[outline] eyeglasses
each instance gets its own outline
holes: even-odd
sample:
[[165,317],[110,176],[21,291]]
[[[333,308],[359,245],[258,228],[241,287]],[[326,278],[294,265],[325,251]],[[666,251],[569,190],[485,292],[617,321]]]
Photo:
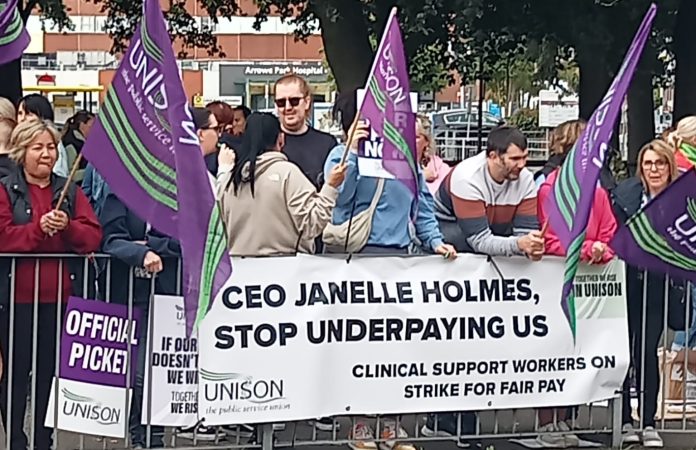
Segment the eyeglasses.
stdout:
[[651,161],[644,160],[642,164],[643,169],[648,170],[652,170],[654,166],[656,168],[655,169],[659,171],[664,169],[667,165],[667,162],[663,160]]
[[304,98],[301,97],[292,97],[288,98],[281,98],[275,99],[275,105],[279,108],[284,108],[288,105],[286,104],[289,103],[291,107],[297,107],[302,99]]
[[214,127],[206,126],[207,127],[202,127],[201,130],[210,130],[216,132],[216,134],[221,134],[223,130],[223,127],[219,126]]

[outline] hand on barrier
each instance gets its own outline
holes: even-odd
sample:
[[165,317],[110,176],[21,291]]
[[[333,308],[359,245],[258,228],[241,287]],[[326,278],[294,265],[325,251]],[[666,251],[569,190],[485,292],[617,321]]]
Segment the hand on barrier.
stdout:
[[148,251],[145,256],[144,260],[143,265],[148,272],[153,273],[160,273],[163,269],[163,264],[161,258],[155,253],[151,251]]
[[605,254],[608,246],[604,243],[598,241],[593,243],[591,250],[592,255],[591,264],[601,263]]
[[328,176],[327,180],[327,184],[332,187],[337,188],[342,184],[345,178],[347,168],[347,164],[338,164],[332,168]]
[[434,249],[435,253],[441,255],[446,259],[452,260],[457,258],[457,251],[452,245],[448,244],[442,244]]
[[519,238],[517,242],[520,250],[531,259],[535,261],[541,260],[545,250],[544,239],[542,231],[533,231]]

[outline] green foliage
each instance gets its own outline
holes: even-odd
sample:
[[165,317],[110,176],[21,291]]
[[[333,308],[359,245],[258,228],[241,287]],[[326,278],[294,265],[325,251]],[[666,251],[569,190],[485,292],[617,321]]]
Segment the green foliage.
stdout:
[[[414,88],[435,92],[452,81],[456,70],[466,83],[482,77],[488,81],[489,96],[497,100],[510,102],[520,90],[533,93],[546,85],[558,85],[563,80],[572,91],[577,91],[579,84],[578,62],[584,57],[615,70],[640,19],[651,0],[564,0],[561,7],[557,0],[256,0],[259,12],[255,15],[257,29],[273,12],[295,26],[297,39],[305,39],[316,30],[320,22],[325,28],[349,23],[352,35],[343,37],[339,45],[351,46],[362,37],[367,38],[374,50],[391,7],[398,8]],[[197,0],[212,20],[202,23],[185,10],[185,0],[170,0],[170,7],[166,12],[172,38],[183,45],[182,58],[193,48],[206,49],[210,55],[225,56],[209,23],[215,24],[222,18],[230,18],[240,13],[239,0]],[[142,5],[141,0],[93,0],[107,13],[106,30],[114,39],[113,52],[123,51],[139,19]],[[664,58],[654,62],[654,74],[662,81],[669,78],[674,65],[670,59],[674,16],[680,4],[679,0],[657,0],[660,10],[653,35],[653,46]],[[38,4],[43,19],[62,30],[73,27],[62,0],[25,0],[24,17]],[[364,70],[365,64],[338,64],[336,60],[343,55],[333,53],[328,61],[332,68],[341,67],[334,75],[339,84],[346,70]],[[364,52],[364,59],[371,60],[373,56]]]
[[530,130],[534,130],[538,129],[538,111],[534,109],[522,108],[516,111],[508,120],[508,123],[515,126],[521,130],[525,131]]

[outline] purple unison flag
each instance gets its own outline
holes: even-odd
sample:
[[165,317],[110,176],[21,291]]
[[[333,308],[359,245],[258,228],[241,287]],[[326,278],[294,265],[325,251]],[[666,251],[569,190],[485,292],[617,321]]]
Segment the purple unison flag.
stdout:
[[[156,25],[143,20],[136,30],[102,103],[97,119],[83,148],[84,157],[92,163],[114,193],[141,218],[160,231],[174,237],[178,237],[178,228],[176,220],[178,205],[174,156],[175,145],[172,135],[172,124],[183,125],[177,122],[172,122],[169,116],[173,113],[170,95],[165,86],[165,78],[172,77],[179,79],[179,71],[173,58],[168,65],[165,60],[165,49],[171,54],[171,42],[168,36],[154,35],[149,28]],[[187,131],[195,136],[196,132],[191,122]],[[179,113],[184,114],[183,108]]]
[[112,191],[130,208],[155,228],[179,240],[181,244],[184,270],[183,281],[187,330],[189,334],[207,312],[214,298],[231,274],[231,262],[226,252],[227,246],[226,236],[204,162],[191,111],[187,102],[164,18],[158,0],[144,0],[144,17],[136,31],[103,103],[97,120],[84,147],[85,155],[105,179]]
[[[138,358],[137,358],[140,341],[141,311],[136,308],[132,309],[130,320],[128,306],[74,297],[70,297],[67,306],[61,342],[59,378],[115,387],[133,387]],[[128,367],[130,363],[130,382],[127,382]],[[130,358],[127,352],[130,344]]]
[[8,0],[0,5],[0,65],[8,63],[21,58],[24,51],[30,43],[30,37],[26,29],[18,8],[18,0]]
[[602,101],[590,118],[586,128],[569,153],[562,167],[546,204],[550,225],[566,250],[567,256],[562,299],[563,310],[569,322],[574,337],[576,333],[576,321],[573,288],[573,282],[579,264],[581,250],[596,188],[614,126],[619,115],[622,103],[650,32],[657,7],[652,4],[642,22],[627,53],[618,73]]
[[[212,184],[203,156],[181,80],[178,74],[176,62],[171,46],[169,44],[164,50],[165,70],[173,75],[163,77],[170,104],[169,117],[175,149],[174,153],[177,172],[176,184],[179,204],[178,232],[183,258],[183,284],[187,332],[188,336],[205,316],[216,296],[232,273],[231,260],[227,253],[227,237],[213,189]],[[145,14],[148,31],[156,42],[169,39],[164,20],[158,0],[145,0]]]
[[369,76],[364,99],[360,109],[360,115],[369,120],[376,133],[383,139],[383,167],[408,187],[416,199],[418,198],[418,167],[415,146],[415,116],[410,99],[410,83],[401,33],[396,14],[396,8],[393,8],[390,15]]
[[681,280],[689,280],[696,283],[696,169],[692,168],[651,201],[625,224],[619,228],[611,244],[612,249],[627,263],[640,268],[662,272]]

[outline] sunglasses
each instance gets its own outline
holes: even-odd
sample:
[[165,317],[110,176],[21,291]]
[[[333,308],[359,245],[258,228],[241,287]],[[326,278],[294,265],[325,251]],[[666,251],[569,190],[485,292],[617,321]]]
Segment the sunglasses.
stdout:
[[285,108],[287,104],[288,103],[289,103],[291,107],[297,107],[302,99],[304,98],[301,97],[292,97],[288,98],[283,98],[275,99],[275,105],[279,108]]

